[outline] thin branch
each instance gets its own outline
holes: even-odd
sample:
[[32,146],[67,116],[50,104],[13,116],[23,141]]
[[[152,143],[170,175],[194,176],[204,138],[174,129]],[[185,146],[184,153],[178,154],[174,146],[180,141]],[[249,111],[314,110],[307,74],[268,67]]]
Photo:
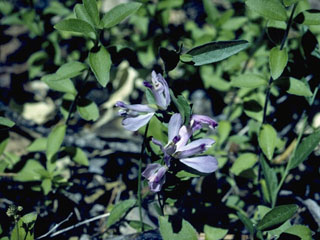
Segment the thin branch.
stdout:
[[[51,234],[49,237],[51,237],[51,238],[64,233],[91,222],[104,218],[108,217],[110,214],[111,213],[106,213],[101,215],[100,215],[83,221],[76,224],[60,230]],[[43,238],[47,236],[57,228],[59,226],[55,226],[54,229],[49,231],[50,232],[37,238],[36,240]],[[67,221],[68,221],[72,214],[72,212],[68,217],[67,219],[62,222],[58,224],[56,224],[60,226],[63,223]]]
[[48,236],[52,233],[60,226],[64,223],[68,221],[69,221],[69,220],[73,214],[72,212],[71,212],[66,219],[65,219],[59,223],[57,224],[50,230],[45,234],[37,238],[36,240],[44,238]]

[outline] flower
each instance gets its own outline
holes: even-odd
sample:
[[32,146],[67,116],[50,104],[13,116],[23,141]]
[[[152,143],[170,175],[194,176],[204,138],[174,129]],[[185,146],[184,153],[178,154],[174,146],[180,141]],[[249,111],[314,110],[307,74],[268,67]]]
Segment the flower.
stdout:
[[[157,109],[154,108],[147,105],[139,104],[134,104],[130,105],[125,103],[119,100],[114,106],[123,108],[119,110],[119,115],[124,117],[122,124],[124,128],[130,131],[137,131],[141,127],[147,124],[153,116]],[[154,70],[152,73],[152,84],[148,82],[144,82],[144,85],[149,88],[152,92],[156,101],[157,107],[163,110],[166,110],[170,103],[170,99],[169,88],[167,83],[161,74],[156,74]]]
[[152,84],[149,84],[151,83],[145,81],[144,84],[145,86],[151,90],[154,96],[157,106],[161,108],[162,110],[166,110],[169,105],[171,100],[170,97],[169,88],[167,83],[161,74],[156,74],[156,72],[154,71],[152,71]]
[[[180,114],[174,114],[171,118],[168,125],[168,141],[167,145],[163,146],[161,142],[155,139],[152,139],[153,143],[159,146],[164,154],[164,160],[167,166],[170,167],[170,162],[172,158],[177,159],[184,164],[200,172],[205,173],[211,173],[217,170],[218,166],[218,162],[214,157],[210,156],[193,156],[202,153],[212,146],[212,144],[216,142],[212,139],[206,138],[188,142],[193,133],[193,127],[182,126],[182,120]],[[206,116],[198,115],[202,117],[196,117],[193,119],[196,124],[206,124],[213,125],[213,121],[207,121],[212,118],[202,118]]]
[[167,167],[162,165],[158,163],[154,163],[152,164],[148,164],[146,169],[142,172],[142,177],[143,175],[146,179],[147,178],[150,190],[154,192],[159,192],[161,189],[165,181],[165,174],[167,170]]
[[192,123],[190,123],[192,130],[192,132],[196,132],[195,131],[200,129],[205,126],[207,126],[212,129],[216,128],[218,125],[218,123],[216,121],[209,117],[204,115],[200,115],[194,114],[191,117],[190,122]]

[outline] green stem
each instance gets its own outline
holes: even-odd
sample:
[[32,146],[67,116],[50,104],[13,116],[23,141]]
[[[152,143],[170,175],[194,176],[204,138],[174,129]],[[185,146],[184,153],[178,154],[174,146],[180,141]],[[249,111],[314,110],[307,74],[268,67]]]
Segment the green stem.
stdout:
[[[260,128],[261,128],[266,121],[267,112],[267,108],[269,101],[272,84],[274,79],[271,77],[270,76],[266,92],[266,96],[264,105],[263,110],[263,115],[262,122]],[[283,37],[280,48],[281,51],[284,48],[288,35],[290,29],[292,24],[293,17],[296,7],[297,4],[294,4],[289,18],[288,21],[284,36]],[[259,164],[258,168],[258,182],[260,182],[261,176],[261,164]],[[261,162],[261,149],[259,145],[259,163]],[[274,207],[276,202],[276,199],[275,201],[271,203],[272,207]],[[260,189],[260,194],[262,194],[261,187]],[[269,191],[269,193],[271,197],[271,193]],[[286,170],[287,172],[287,167]]]
[[141,148],[139,163],[138,178],[138,194],[137,192],[138,198],[138,204],[139,212],[140,224],[142,232],[144,231],[144,224],[142,214],[142,206],[141,189],[141,182],[142,166],[142,162],[144,154],[146,141],[148,129],[149,127],[149,121],[148,124],[146,126],[144,134],[143,141]]
[[75,98],[72,102],[70,108],[69,106],[68,114],[66,122],[67,128],[69,125],[69,123],[71,119],[73,111],[75,110],[76,106],[76,104],[81,96],[83,95],[83,91],[86,89],[84,87],[87,80],[88,79],[90,70],[88,70],[83,82],[82,87],[78,92]]

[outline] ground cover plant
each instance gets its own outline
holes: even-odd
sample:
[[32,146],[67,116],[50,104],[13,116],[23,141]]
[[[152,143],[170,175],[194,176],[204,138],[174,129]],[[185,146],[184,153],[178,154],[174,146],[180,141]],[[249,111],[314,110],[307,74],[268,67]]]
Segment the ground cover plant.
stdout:
[[319,155],[320,129],[319,85],[320,73],[320,3],[314,0],[157,0],[123,1],[118,0],[10,1],[0,0],[0,220],[0,239],[20,240],[25,239],[208,239],[320,239]]

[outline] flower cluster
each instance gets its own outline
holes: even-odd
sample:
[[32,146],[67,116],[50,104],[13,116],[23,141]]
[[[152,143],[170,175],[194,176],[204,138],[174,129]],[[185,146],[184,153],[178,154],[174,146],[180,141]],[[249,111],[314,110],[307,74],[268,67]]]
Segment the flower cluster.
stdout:
[[[165,181],[165,173],[170,167],[172,161],[177,160],[189,167],[199,172],[206,173],[211,173],[217,170],[218,166],[217,160],[212,156],[198,156],[213,145],[215,141],[213,139],[205,138],[191,141],[191,138],[194,132],[205,126],[213,129],[219,124],[208,116],[194,114],[191,117],[189,126],[183,125],[182,118],[179,113],[175,113],[171,117],[168,124],[168,141],[165,145],[160,141],[154,138],[152,140],[153,143],[159,146],[163,154],[164,165],[157,163],[148,164],[142,175],[148,180],[149,186],[151,191],[156,192],[160,191]],[[135,131],[148,123],[157,110],[154,108],[147,105],[136,104],[128,105],[122,102],[117,102],[116,106],[121,107],[119,114],[124,117],[122,124],[127,130]],[[157,109],[166,110],[170,103],[169,87],[161,74],[156,74],[153,70],[152,75],[152,84],[145,82],[144,85],[152,90],[157,105]]]
[[[122,124],[124,128],[130,131],[136,131],[140,128],[148,123],[151,119],[155,113],[157,109],[154,108],[147,105],[139,104],[128,105],[120,101],[118,101],[115,106],[122,108],[119,112],[119,115],[124,117]],[[169,88],[167,83],[161,74],[156,74],[153,70],[152,75],[152,84],[145,81],[143,84],[151,90],[155,99],[158,108],[162,110],[166,110],[170,103],[170,97]]]

